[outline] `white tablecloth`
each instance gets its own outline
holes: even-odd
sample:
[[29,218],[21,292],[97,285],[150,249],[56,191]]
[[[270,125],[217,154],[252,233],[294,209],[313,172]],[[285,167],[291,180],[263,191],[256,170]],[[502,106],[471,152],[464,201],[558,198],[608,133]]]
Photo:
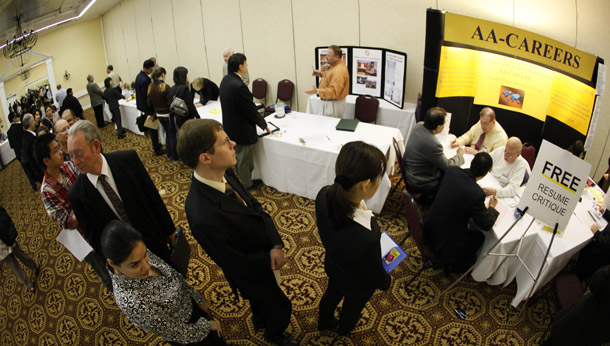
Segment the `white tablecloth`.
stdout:
[[14,150],[11,148],[8,140],[6,140],[0,143],[0,157],[1,155],[3,165],[8,165],[12,160],[16,158]]
[[[144,135],[144,133],[139,130],[137,125],[136,120],[140,113],[137,109],[136,100],[124,101],[126,100],[119,100],[120,109],[122,122],[122,127],[129,130],[134,133],[138,135]],[[105,103],[104,108],[104,117],[105,121],[113,122],[111,121],[112,116],[107,103]]]
[[[404,142],[406,144],[411,131],[416,122],[415,116],[416,104],[404,103],[404,109],[400,109],[383,99],[379,99],[379,107],[377,115],[377,124],[379,125],[398,128],[403,136]],[[307,113],[323,115],[323,102],[317,95],[313,95],[308,98]],[[346,109],[343,118],[354,119],[355,109],[355,102],[358,95],[348,95],[346,98]]]
[[[334,169],[336,158],[342,145],[351,141],[361,140],[376,146],[385,153],[388,160],[388,166],[393,169],[396,158],[391,142],[394,137],[404,150],[402,135],[398,129],[365,123],[360,123],[355,132],[336,131],[335,127],[339,119],[303,113],[294,112],[279,120],[270,115],[266,120],[281,128],[279,132],[265,137],[258,141],[255,147],[255,169],[253,173],[253,177],[262,179],[267,185],[282,191],[313,199],[321,188],[333,182],[335,175]],[[391,187],[391,183],[386,173],[375,196],[366,202],[369,209],[376,213],[380,213]],[[210,118],[221,122],[220,104],[217,100],[197,109],[202,118]],[[322,143],[313,145],[304,145],[298,140],[310,136],[324,136],[329,138]]]
[[[527,213],[491,253],[500,254],[518,254],[518,257],[508,257],[504,262],[505,256],[487,256],[474,270],[471,274],[474,280],[491,284],[507,286],[516,278],[517,286],[517,292],[511,303],[514,307],[527,298],[534,284],[534,280],[541,266],[552,236],[552,226],[551,232],[543,230],[544,224],[535,220],[519,245],[520,240],[533,218]],[[577,206],[566,228],[561,234],[556,235],[542,272],[534,292],[541,288],[560,272],[572,257],[576,254],[589,242],[593,235],[589,228],[593,221],[586,210],[593,210],[593,201],[591,192],[587,190],[582,194],[582,200]],[[479,258],[485,255],[494,243],[500,238],[516,219],[514,213],[520,197],[516,196],[512,198],[501,198],[496,209],[501,213],[492,230],[485,233],[485,241],[479,252]],[[497,180],[489,174],[484,178],[477,183],[483,187],[499,187]],[[442,136],[445,154],[448,158],[455,154],[455,149],[448,148],[448,141]],[[465,155],[466,163],[462,168],[468,168],[473,155]],[[607,223],[603,218],[596,222],[603,228]],[[517,195],[523,193],[523,186]]]

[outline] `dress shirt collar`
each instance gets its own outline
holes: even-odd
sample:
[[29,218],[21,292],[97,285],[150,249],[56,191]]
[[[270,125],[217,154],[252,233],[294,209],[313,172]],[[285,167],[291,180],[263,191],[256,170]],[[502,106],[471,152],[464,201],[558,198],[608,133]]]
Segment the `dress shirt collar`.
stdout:
[[30,130],[25,130],[28,132],[34,135],[35,137],[36,135],[36,133],[35,132]]
[[[102,167],[100,175],[105,175],[109,178],[113,180],[112,173],[109,168],[106,158],[102,154]],[[96,187],[99,176],[91,173],[87,173],[87,176],[91,183]]]
[[198,175],[196,171],[194,171],[193,174],[194,178],[200,182],[217,190],[224,194],[226,190],[226,185],[227,181],[223,176],[223,181],[219,182],[207,179],[199,175]]
[[360,205],[361,206],[355,209],[353,216],[353,220],[369,230],[371,230],[371,219],[373,215],[372,211],[368,210],[364,201],[361,201]]
[[234,73],[239,76],[239,77],[243,82],[243,78],[239,73],[235,72]]

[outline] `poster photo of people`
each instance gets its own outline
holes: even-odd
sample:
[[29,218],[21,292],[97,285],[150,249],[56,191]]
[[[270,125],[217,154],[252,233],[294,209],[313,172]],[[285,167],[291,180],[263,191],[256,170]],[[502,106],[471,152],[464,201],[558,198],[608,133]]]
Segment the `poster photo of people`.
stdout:
[[374,97],[381,97],[381,91],[382,59],[382,50],[375,49],[353,48],[352,51],[352,71],[355,72],[352,76],[352,93],[363,95],[370,95]]

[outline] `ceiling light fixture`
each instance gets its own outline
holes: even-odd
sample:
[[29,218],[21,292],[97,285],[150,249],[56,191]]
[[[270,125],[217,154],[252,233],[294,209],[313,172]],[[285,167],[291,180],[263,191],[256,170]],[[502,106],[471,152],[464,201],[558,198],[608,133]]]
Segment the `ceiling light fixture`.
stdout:
[[18,14],[15,18],[16,22],[17,20],[16,32],[13,38],[10,42],[7,39],[7,43],[3,46],[2,51],[5,58],[10,59],[17,58],[30,51],[34,46],[37,42],[38,34],[31,29],[22,30],[22,14]]

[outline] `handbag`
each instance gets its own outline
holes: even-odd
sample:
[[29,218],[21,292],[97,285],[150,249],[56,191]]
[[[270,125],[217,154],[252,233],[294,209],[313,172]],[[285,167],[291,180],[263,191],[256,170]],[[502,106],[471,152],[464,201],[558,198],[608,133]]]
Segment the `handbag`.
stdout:
[[189,111],[185,101],[182,99],[176,96],[174,96],[171,103],[169,108],[171,112],[178,115],[182,117],[188,117],[189,115]]
[[153,119],[153,116],[149,115],[146,119],[144,126],[151,129],[156,130],[158,129],[160,123],[158,119]]

